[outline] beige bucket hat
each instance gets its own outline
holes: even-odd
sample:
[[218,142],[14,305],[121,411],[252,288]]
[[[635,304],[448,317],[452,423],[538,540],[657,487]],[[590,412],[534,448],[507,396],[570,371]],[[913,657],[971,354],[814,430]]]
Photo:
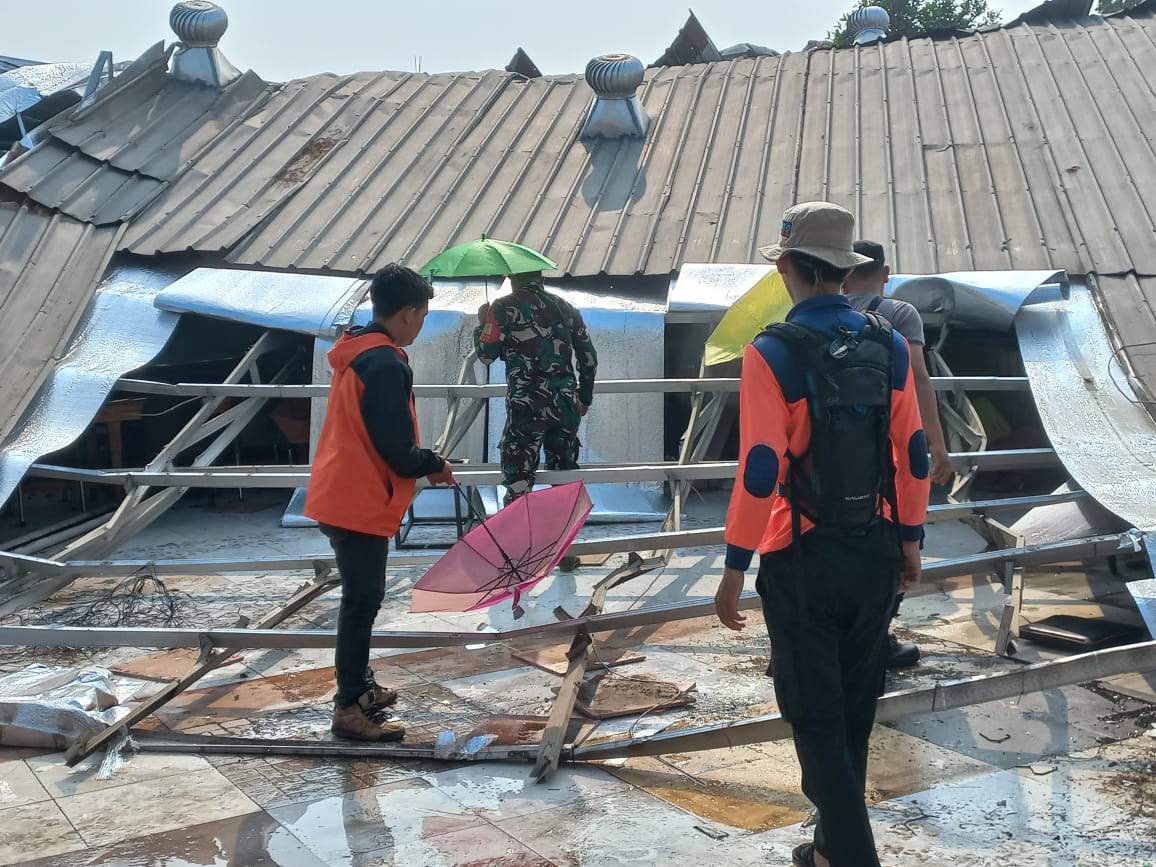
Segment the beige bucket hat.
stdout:
[[796,252],[814,257],[841,269],[871,263],[872,259],[854,252],[854,217],[848,210],[828,202],[814,201],[793,205],[784,212],[779,243],[759,248],[759,253],[766,259],[773,262],[785,253]]

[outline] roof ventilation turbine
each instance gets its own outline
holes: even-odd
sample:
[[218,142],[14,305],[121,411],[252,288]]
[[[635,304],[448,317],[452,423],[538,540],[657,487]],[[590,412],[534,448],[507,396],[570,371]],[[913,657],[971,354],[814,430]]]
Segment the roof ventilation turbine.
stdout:
[[885,39],[890,22],[889,15],[886,10],[878,6],[864,6],[855,10],[849,15],[847,25],[854,45],[868,45]]
[[182,0],[171,9],[170,24],[179,41],[172,58],[171,73],[176,78],[208,85],[220,89],[239,77],[241,73],[226,59],[217,46],[228,25],[228,19],[225,10],[208,0]]
[[586,66],[585,79],[595,95],[580,136],[584,140],[598,137],[609,138],[645,138],[650,120],[636,94],[644,75],[644,66],[638,58],[628,54],[610,54],[594,58]]

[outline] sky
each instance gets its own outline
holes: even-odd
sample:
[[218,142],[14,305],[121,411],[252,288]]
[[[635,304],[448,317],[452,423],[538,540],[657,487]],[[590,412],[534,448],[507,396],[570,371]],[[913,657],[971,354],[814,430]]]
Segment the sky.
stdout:
[[[661,55],[688,17],[688,0],[484,0],[393,0],[217,0],[231,20],[219,48],[238,69],[250,69],[271,82],[326,72],[345,73],[362,70],[394,70],[434,72],[503,68],[521,46],[544,74],[579,73],[593,56],[614,52],[632,53],[649,65]],[[172,4],[163,0],[47,0],[43,2],[8,2],[0,19],[0,54],[43,61],[93,61],[101,50],[112,50],[115,62],[134,59],[155,42],[175,39],[167,21]],[[740,42],[758,43],[780,51],[801,50],[810,39],[822,39],[854,0],[712,0],[699,0],[691,7],[719,49]],[[1008,22],[1040,0],[988,0]]]

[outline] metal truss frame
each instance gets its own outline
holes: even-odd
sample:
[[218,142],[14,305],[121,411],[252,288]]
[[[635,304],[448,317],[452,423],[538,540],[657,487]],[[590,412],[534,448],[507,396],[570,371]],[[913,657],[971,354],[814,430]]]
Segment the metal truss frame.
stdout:
[[[51,560],[0,552],[0,592],[27,575],[42,579],[0,605],[0,612],[82,575],[117,575],[145,566],[159,573],[313,568],[316,579],[251,628],[245,623],[230,629],[178,629],[66,627],[0,627],[0,643],[39,646],[200,648],[201,658],[188,673],[94,738],[73,744],[66,758],[71,765],[103,746],[245,648],[333,648],[336,636],[332,631],[277,629],[284,620],[333,586],[331,558],[307,559],[130,561],[98,559],[160,515],[189,488],[281,488],[302,486],[308,482],[309,467],[210,467],[268,399],[325,397],[327,386],[284,384],[287,365],[269,383],[259,381],[256,362],[274,346],[273,332],[265,332],[223,383],[156,383],[123,378],[117,386],[124,391],[204,398],[204,405],[152,462],[140,469],[105,471],[34,465],[32,475],[125,486],[130,494],[113,515]],[[603,381],[595,386],[600,393],[691,393],[691,418],[676,463],[588,466],[582,470],[539,473],[542,483],[656,481],[669,484],[673,501],[659,532],[575,543],[575,554],[628,553],[628,559],[598,584],[586,608],[575,618],[560,610],[558,622],[503,632],[377,632],[370,639],[373,647],[431,648],[511,641],[526,637],[569,637],[568,667],[538,747],[487,748],[470,755],[437,755],[437,747],[287,743],[241,738],[143,737],[138,742],[146,749],[274,753],[283,748],[292,754],[535,760],[534,778],[545,781],[561,761],[697,749],[789,736],[789,725],[775,716],[583,747],[563,743],[596,633],[711,615],[714,603],[706,599],[605,614],[605,600],[611,589],[668,563],[675,549],[722,543],[722,527],[683,531],[680,524],[686,498],[696,480],[734,478],[737,462],[703,460],[739,380],[706,378],[704,365],[697,379]],[[1091,666],[1080,657],[1053,663],[1029,679],[1029,668],[884,697],[880,719],[1045,689]],[[1022,546],[925,565],[927,580],[988,571],[1021,579],[1024,566],[1115,555],[1135,538],[1115,535],[1040,546]],[[503,395],[505,386],[476,383],[473,362],[464,360],[456,385],[415,385],[415,396],[449,400],[446,424],[435,445],[450,455],[492,397]],[[951,455],[958,469],[1022,469],[1056,465],[1052,449],[1019,449],[999,452],[962,452]],[[945,520],[1078,499],[1082,492],[933,506],[933,519]],[[1026,377],[948,377],[933,380],[938,391],[1028,389]],[[1151,653],[1097,656],[1099,667],[1133,671],[1155,662]],[[455,474],[463,485],[497,484],[501,477],[497,466],[462,467]],[[174,467],[175,456],[210,436],[213,440],[188,467]],[[427,565],[437,556],[397,557],[391,565]],[[245,398],[240,404],[214,417],[223,399]],[[745,610],[760,606],[758,596],[746,593],[740,603]],[[997,643],[998,653],[1008,650],[1011,622]]]

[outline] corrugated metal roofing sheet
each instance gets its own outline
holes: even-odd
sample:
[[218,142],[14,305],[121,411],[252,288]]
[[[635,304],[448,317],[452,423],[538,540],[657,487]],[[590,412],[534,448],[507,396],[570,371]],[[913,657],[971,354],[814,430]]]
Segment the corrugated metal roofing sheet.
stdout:
[[42,382],[63,353],[79,319],[84,312],[123,233],[122,227],[100,228],[42,208],[34,204],[0,201],[0,346],[4,347],[0,368],[0,441],[13,429]]
[[1010,27],[961,38],[900,40],[867,47],[649,70],[639,94],[653,121],[647,139],[588,142],[577,139],[592,93],[577,75],[527,80],[507,72],[323,76],[270,86],[249,74],[222,93],[169,79],[158,55],[72,120],[54,125],[52,140],[13,163],[0,182],[79,219],[103,223],[132,219],[125,246],[133,252],[221,251],[234,264],[365,274],[394,259],[414,263],[483,232],[541,248],[569,275],[667,274],[686,262],[749,262],[776,232],[781,211],[793,201],[820,198],[845,204],[858,216],[861,235],[885,242],[894,267],[910,274],[957,270],[1065,268],[1075,273],[1156,273],[1156,123],[1156,94],[1147,72],[1156,67],[1156,22],[1147,11],[1132,15]]
[[[1106,320],[1113,331],[1120,347],[1126,354],[1130,365],[1149,401],[1156,401],[1156,277],[1151,276],[1141,277],[1134,274],[1111,276],[1096,275],[1093,283],[1094,295]],[[1156,402],[1148,405],[1149,411],[1156,415]]]

